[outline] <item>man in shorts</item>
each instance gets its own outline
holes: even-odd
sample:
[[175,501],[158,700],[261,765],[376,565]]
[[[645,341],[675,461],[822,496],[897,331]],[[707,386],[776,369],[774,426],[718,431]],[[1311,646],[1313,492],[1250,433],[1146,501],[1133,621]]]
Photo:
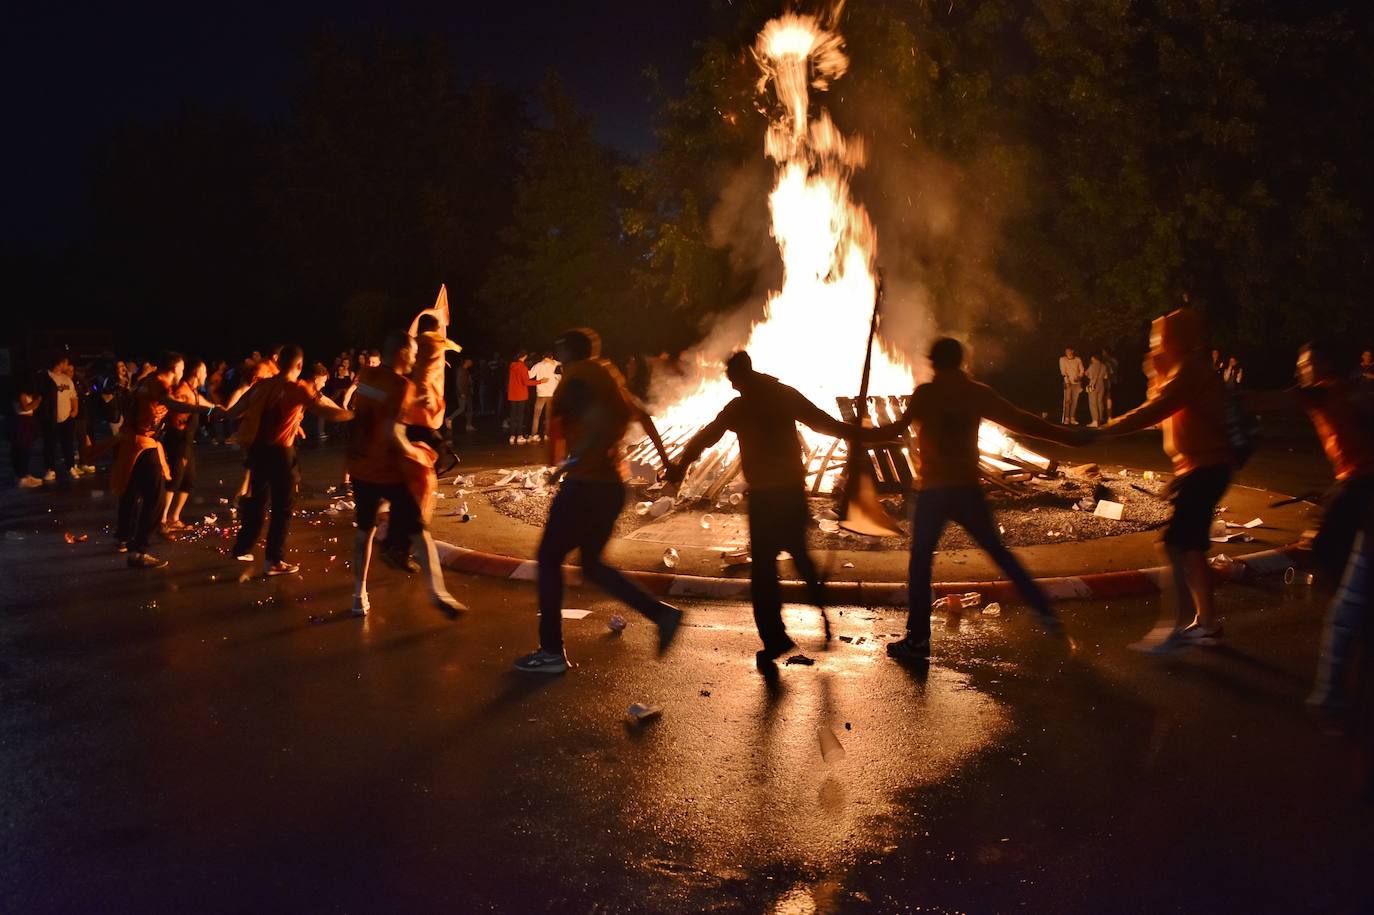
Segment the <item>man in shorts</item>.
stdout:
[[1185,306],[1153,321],[1149,359],[1150,395],[1146,403],[1103,426],[1100,433],[1111,437],[1161,425],[1165,451],[1171,458],[1175,477],[1170,486],[1174,511],[1162,539],[1171,572],[1171,583],[1165,587],[1165,599],[1177,603],[1177,618],[1172,623],[1164,618],[1145,638],[1131,645],[1134,650],[1163,654],[1190,645],[1219,645],[1224,630],[1215,610],[1210,572],[1206,559],[1215,509],[1230,483],[1235,462],[1233,449],[1227,434],[1227,395],[1221,378],[1214,372],[1204,344],[1204,323],[1197,311]]
[[353,565],[355,586],[351,614],[362,617],[370,610],[367,580],[379,507],[383,500],[390,505],[387,539],[404,544],[408,551],[417,534],[421,543],[417,563],[428,581],[435,606],[452,618],[466,608],[447,591],[434,542],[426,527],[433,506],[435,452],[427,444],[409,442],[405,427],[422,413],[415,384],[409,377],[416,359],[416,341],[406,333],[390,334],[383,347],[381,365],[361,369],[352,401],[354,414],[346,456],[356,509],[356,528]]

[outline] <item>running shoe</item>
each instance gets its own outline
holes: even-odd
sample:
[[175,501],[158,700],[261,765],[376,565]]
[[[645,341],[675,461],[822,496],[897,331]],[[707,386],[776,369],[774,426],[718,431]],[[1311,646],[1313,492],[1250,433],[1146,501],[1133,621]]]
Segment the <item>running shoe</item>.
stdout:
[[432,599],[436,608],[452,619],[456,619],[459,614],[467,610],[466,606],[454,598],[445,590],[444,592],[432,594]]
[[20,488],[38,488],[43,485],[42,480],[32,476],[24,476],[17,481]]
[[127,562],[128,567],[142,569],[159,569],[168,566],[168,561],[160,559],[148,553],[134,553],[129,555]]
[[546,674],[561,674],[566,672],[570,666],[565,654],[549,652],[540,649],[517,659],[514,663],[515,669],[522,672]]
[[255,557],[252,553],[244,553],[236,555],[236,559],[241,562],[249,563],[253,562]]
[[361,600],[355,598],[348,612],[351,616],[360,618],[366,616],[370,608],[370,600],[364,595]]
[[1128,645],[1128,649],[1146,654],[1161,655],[1170,654],[1185,647],[1190,643],[1182,637],[1179,630],[1166,627],[1157,627],[1141,639]]
[[47,470],[42,478],[43,482],[48,483],[55,482],[57,478],[56,472],[53,470]]
[[299,566],[294,564],[283,561],[278,561],[267,566],[264,571],[265,576],[277,576],[282,575],[295,574],[299,572]]
[[1199,624],[1195,623],[1186,627],[1178,633],[1180,639],[1189,644],[1204,647],[1215,647],[1221,644],[1224,638],[1224,627],[1219,624],[1210,628],[1203,627]]
[[928,663],[930,651],[930,644],[929,639],[915,640],[908,636],[896,642],[888,643],[886,650],[889,656],[899,661],[913,663]]

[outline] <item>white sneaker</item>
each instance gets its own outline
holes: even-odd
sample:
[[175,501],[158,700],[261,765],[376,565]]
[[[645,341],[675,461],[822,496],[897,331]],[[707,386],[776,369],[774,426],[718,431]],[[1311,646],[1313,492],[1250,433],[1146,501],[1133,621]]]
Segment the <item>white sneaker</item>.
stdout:
[[515,444],[525,444],[528,440],[526,436],[521,435],[515,438]]
[[44,483],[39,479],[30,475],[26,475],[18,480],[18,486],[22,488],[40,488]]
[[254,556],[250,553],[246,553],[244,554],[238,555],[234,558],[241,562],[250,563],[254,561]]
[[349,611],[349,615],[356,617],[365,617],[370,609],[370,601],[365,594],[359,601],[356,597]]
[[71,479],[79,479],[83,474],[83,472],[79,466],[74,466],[68,469],[68,474]]
[[79,466],[84,475],[90,475],[97,472],[97,469],[94,465],[84,464]]
[[1099,424],[1095,421],[1087,423],[1089,428],[1098,428]]
[[516,437],[514,436],[510,436],[509,439],[509,444],[513,445],[516,444]]
[[57,478],[55,470],[47,470],[42,478],[43,482],[55,482]]

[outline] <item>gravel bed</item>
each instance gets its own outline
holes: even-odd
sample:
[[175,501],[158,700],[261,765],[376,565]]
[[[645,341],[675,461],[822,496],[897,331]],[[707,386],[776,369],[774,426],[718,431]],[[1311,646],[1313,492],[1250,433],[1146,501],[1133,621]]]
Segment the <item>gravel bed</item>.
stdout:
[[[1159,528],[1167,521],[1171,509],[1165,497],[1166,482],[1161,478],[1144,479],[1139,471],[1115,472],[1108,470],[1033,480],[1014,493],[990,491],[988,499],[1005,542],[1012,547],[1086,540]],[[483,492],[501,514],[538,527],[544,523],[555,491],[539,485],[539,468],[518,468],[516,479],[498,486],[512,471],[479,473],[462,478],[456,489]],[[821,529],[821,521],[810,532],[814,548],[845,550],[891,550],[908,548],[910,527],[901,497],[882,500],[902,533],[900,538],[874,539]],[[629,504],[617,523],[615,535],[624,537],[653,520],[637,514],[633,509],[635,502],[652,500],[658,494],[646,492],[644,486],[632,486]],[[948,551],[976,546],[960,526],[951,524],[942,537],[938,549]],[[732,505],[725,500],[715,505],[679,506],[675,511],[710,512],[714,514],[743,514],[747,504]],[[1122,521],[1094,516],[1091,509],[1101,498],[1124,504]],[[810,498],[813,517],[821,518],[835,509],[835,500],[827,496]],[[463,498],[446,479],[444,488],[450,500]]]

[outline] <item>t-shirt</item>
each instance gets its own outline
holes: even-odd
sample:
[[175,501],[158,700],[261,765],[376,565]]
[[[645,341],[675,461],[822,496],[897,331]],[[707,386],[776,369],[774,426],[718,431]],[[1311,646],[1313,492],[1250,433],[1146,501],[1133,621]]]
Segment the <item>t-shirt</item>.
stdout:
[[559,369],[560,363],[551,358],[546,358],[535,365],[531,373],[531,379],[537,383],[537,397],[542,398],[552,397],[560,381]]
[[551,405],[552,414],[562,427],[562,434],[569,448],[577,445],[586,431],[586,421],[596,411],[605,411],[604,417],[609,425],[610,441],[604,451],[578,455],[578,462],[568,471],[569,478],[609,481],[623,480],[622,441],[631,419],[637,410],[620,374],[610,363],[602,359],[585,359],[564,366],[563,380],[555,392]]
[[923,490],[980,485],[978,434],[981,422],[985,418],[1011,431],[1069,445],[1075,440],[1073,431],[1052,424],[1016,407],[987,386],[975,381],[961,370],[937,371],[932,381],[916,387],[897,426],[918,423],[917,440],[920,466],[918,472],[919,488]]
[[528,368],[522,360],[515,360],[510,363],[509,370],[507,399],[511,401],[527,401],[529,397],[529,387],[531,383]]
[[319,396],[313,385],[303,380],[290,381],[280,374],[255,385],[254,396],[262,398],[262,412],[256,435],[253,441],[254,445],[288,447],[293,445],[298,435],[305,407],[315,402]]
[[63,423],[73,415],[76,399],[76,394],[74,384],[71,378],[67,375],[49,370],[49,376],[56,387],[55,416],[56,423]]
[[413,382],[389,368],[367,367],[360,372],[352,401],[354,416],[350,426],[346,457],[349,474],[355,480],[381,484],[404,482],[400,461],[400,446],[396,439],[396,426],[417,394]]
[[163,401],[170,396],[170,387],[156,375],[152,374],[147,376],[134,387],[131,394],[131,408],[128,428],[136,435],[153,435],[167,415],[168,410]]
[[1059,372],[1068,384],[1078,384],[1084,372],[1083,362],[1077,357],[1060,356],[1059,361]]
[[1105,387],[1105,383],[1110,380],[1110,372],[1108,366],[1104,363],[1100,361],[1090,363],[1087,369],[1088,384],[1094,388]]
[[1117,434],[1140,430],[1157,424],[1161,425],[1165,451],[1170,456],[1176,476],[1183,476],[1203,467],[1233,464],[1234,455],[1227,433],[1226,411],[1227,395],[1222,382],[1200,353],[1184,359],[1167,378],[1157,379],[1146,403],[1114,420],[1105,428]]
[[1312,420],[1337,479],[1342,481],[1353,478],[1374,475],[1374,424],[1369,403],[1362,403],[1346,382],[1332,380],[1322,380],[1313,385],[1299,388],[1298,395]]

